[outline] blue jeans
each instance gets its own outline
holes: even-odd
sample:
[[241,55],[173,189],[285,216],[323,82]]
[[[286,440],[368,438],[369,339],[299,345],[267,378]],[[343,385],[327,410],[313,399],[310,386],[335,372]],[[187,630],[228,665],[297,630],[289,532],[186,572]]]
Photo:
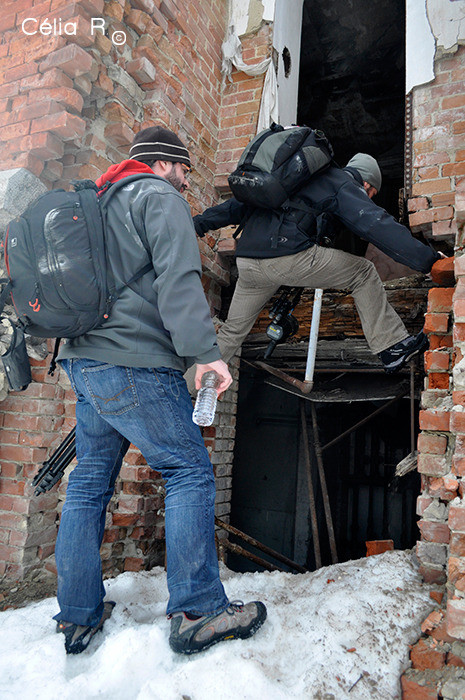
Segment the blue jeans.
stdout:
[[70,475],[56,546],[56,560],[58,572],[58,602],[61,609],[54,619],[95,626],[102,616],[104,592],[99,551],[103,539],[106,508],[111,497],[124,455],[131,442],[139,448],[149,466],[161,473],[166,482],[165,512],[167,563],[167,582],[169,593],[167,613],[183,611],[199,614],[219,612],[229,605],[219,575],[214,536],[214,515],[215,485],[213,471],[199,428],[192,422],[192,404],[181,371],[164,368],[129,368],[86,359],[71,359],[60,362],[69,376],[77,398],[76,411],[76,446],[78,463]]

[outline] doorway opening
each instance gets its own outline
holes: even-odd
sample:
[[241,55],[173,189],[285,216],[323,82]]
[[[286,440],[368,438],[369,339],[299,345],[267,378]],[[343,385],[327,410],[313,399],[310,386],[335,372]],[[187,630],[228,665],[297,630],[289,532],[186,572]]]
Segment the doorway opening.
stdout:
[[[312,426],[311,402],[279,389],[269,383],[263,372],[248,368],[241,372],[235,449],[231,523],[240,530],[251,535],[260,542],[310,570],[318,569],[315,558],[315,539],[321,554],[321,566],[332,564],[331,545],[314,447],[317,439],[323,447],[323,461],[338,560],[343,561],[366,556],[366,541],[393,539],[395,549],[412,548],[416,540],[416,499],[420,489],[420,476],[415,470],[402,477],[395,477],[396,465],[411,451],[410,414],[411,407],[407,398],[386,404],[394,396],[399,395],[398,385],[383,377],[383,398],[361,399],[339,401],[323,400],[325,392],[331,393],[331,380],[322,380],[323,390],[317,388],[314,403],[318,427],[318,436]],[[302,402],[304,406],[307,437],[310,453],[310,467],[316,506],[317,529],[312,522],[302,419]],[[260,568],[242,556],[228,555],[228,566],[237,571],[253,571]],[[283,565],[253,548],[249,550],[275,565]],[[377,415],[372,414],[385,406]],[[357,423],[358,429],[350,430]]]
[[359,0],[326,2],[322,0],[304,0],[303,11],[298,104],[298,123],[323,130],[333,145],[336,161],[343,167],[356,152],[365,152],[377,158],[383,174],[383,187],[375,201],[395,216],[399,215],[398,193],[404,182],[405,66],[405,0],[375,0],[369,3]]

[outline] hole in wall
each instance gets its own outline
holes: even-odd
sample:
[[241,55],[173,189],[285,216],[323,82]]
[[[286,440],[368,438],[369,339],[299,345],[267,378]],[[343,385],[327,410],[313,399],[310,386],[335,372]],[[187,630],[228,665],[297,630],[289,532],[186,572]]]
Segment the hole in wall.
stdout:
[[282,56],[284,67],[284,74],[286,78],[289,78],[291,71],[291,55],[289,50],[286,46],[282,52]]

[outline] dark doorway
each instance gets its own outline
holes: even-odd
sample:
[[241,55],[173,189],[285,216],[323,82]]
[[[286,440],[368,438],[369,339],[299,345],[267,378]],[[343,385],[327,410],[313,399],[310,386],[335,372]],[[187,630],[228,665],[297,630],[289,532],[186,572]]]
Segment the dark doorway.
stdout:
[[404,170],[405,60],[404,56],[405,32],[405,0],[374,0],[368,3],[363,0],[335,0],[329,3],[324,0],[304,0],[301,48],[298,108],[298,123],[324,130],[333,145],[337,162],[343,166],[357,152],[367,152],[378,160],[383,174],[383,188],[376,201],[394,215],[398,215],[398,190],[403,187]]
[[[235,450],[231,524],[312,571],[315,567],[312,527],[310,521],[308,491],[302,445],[302,431],[299,398],[267,384],[262,373],[247,369],[241,373]],[[409,400],[401,399],[343,439],[324,453],[324,464],[339,560],[343,561],[366,556],[366,540],[393,539],[395,548],[404,549],[414,546],[417,535],[415,506],[420,487],[417,471],[395,479],[395,467],[410,451],[410,427]],[[321,445],[326,444],[380,407],[385,401],[355,401],[351,403],[316,403]],[[332,563],[322,497],[318,481],[315,455],[312,449],[313,437],[310,403],[305,401],[317,511],[319,538],[323,566]],[[258,567],[242,557],[229,555],[228,566],[239,571],[255,571]]]

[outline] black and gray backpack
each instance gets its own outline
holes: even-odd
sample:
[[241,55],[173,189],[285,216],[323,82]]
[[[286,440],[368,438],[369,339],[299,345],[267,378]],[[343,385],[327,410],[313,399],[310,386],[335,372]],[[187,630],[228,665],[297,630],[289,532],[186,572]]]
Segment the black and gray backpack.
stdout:
[[301,189],[311,176],[321,171],[331,163],[333,156],[333,149],[323,132],[304,126],[287,128],[273,123],[271,127],[259,133],[248,145],[243,152],[235,170],[228,179],[231,190],[236,199],[252,207],[277,209],[284,205],[291,196]]
[[153,268],[151,262],[147,264],[122,286],[116,287],[107,258],[106,229],[106,208],[111,197],[121,188],[133,180],[157,176],[139,174],[119,180],[102,193],[91,179],[73,182],[75,191],[53,190],[37,198],[22,215],[10,222],[7,228],[3,245],[8,278],[1,281],[6,283],[0,296],[0,314],[9,296],[17,316],[9,349],[2,359],[11,390],[25,389],[30,381],[30,369],[24,343],[24,333],[41,338],[57,338],[50,371],[53,372],[60,339],[77,337],[103,324],[108,317],[112,306],[124,287],[130,285]]

